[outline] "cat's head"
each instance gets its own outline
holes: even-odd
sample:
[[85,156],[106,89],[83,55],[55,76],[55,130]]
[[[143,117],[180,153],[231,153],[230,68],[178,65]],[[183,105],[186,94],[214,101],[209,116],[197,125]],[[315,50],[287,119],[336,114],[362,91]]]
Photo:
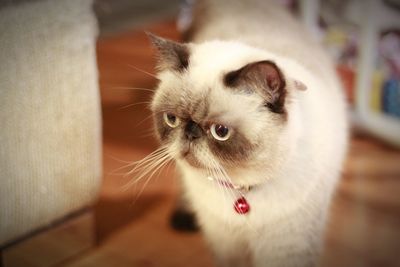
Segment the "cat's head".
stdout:
[[221,169],[229,173],[242,170],[277,168],[288,153],[289,138],[287,129],[288,117],[288,98],[293,86],[300,88],[304,85],[289,80],[277,64],[258,50],[238,43],[216,41],[199,44],[181,44],[150,35],[151,40],[158,51],[158,76],[160,80],[151,105],[154,116],[156,133],[163,146],[167,147],[170,154],[179,162],[200,170],[210,171]]

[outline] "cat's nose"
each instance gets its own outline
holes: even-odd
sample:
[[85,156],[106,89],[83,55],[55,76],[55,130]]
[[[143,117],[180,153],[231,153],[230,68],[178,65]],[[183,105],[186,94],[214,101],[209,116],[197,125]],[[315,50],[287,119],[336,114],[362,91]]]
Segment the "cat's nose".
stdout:
[[186,125],[185,130],[185,135],[187,139],[191,141],[198,138],[202,136],[203,132],[202,128],[196,123],[194,121],[190,120]]

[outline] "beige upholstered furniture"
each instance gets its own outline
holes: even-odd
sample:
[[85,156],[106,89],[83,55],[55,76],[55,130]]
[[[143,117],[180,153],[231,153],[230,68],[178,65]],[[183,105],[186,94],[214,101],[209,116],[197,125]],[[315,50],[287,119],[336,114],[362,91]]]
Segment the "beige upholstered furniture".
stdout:
[[8,246],[70,215],[91,205],[97,196],[101,180],[101,124],[95,44],[97,33],[97,23],[92,10],[92,0],[50,0],[20,1],[0,0],[0,247],[3,251]]

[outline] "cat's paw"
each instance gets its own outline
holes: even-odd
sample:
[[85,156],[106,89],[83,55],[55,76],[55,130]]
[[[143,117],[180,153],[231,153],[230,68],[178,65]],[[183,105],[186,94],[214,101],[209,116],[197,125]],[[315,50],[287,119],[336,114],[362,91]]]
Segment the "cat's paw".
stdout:
[[190,212],[179,209],[175,210],[171,216],[170,221],[172,228],[178,231],[191,232],[196,232],[200,229],[199,228],[197,224],[196,218],[194,214]]

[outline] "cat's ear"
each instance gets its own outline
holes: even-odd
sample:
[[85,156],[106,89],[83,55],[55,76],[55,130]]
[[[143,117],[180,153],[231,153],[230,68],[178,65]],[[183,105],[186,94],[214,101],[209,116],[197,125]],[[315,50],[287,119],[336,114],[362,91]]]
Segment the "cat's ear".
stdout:
[[273,113],[285,114],[285,98],[287,93],[286,88],[286,82],[282,73],[276,64],[271,61],[266,60],[264,61],[260,61],[248,64],[241,68],[235,71],[233,71],[225,75],[224,82],[226,86],[231,87],[245,88],[247,90],[255,90],[264,96],[266,100],[266,105]]
[[170,70],[181,71],[187,68],[189,63],[189,49],[187,45],[178,43],[170,40],[165,39],[148,32],[146,33],[154,47],[155,47],[158,53],[158,59],[157,68],[161,71],[166,70]]

